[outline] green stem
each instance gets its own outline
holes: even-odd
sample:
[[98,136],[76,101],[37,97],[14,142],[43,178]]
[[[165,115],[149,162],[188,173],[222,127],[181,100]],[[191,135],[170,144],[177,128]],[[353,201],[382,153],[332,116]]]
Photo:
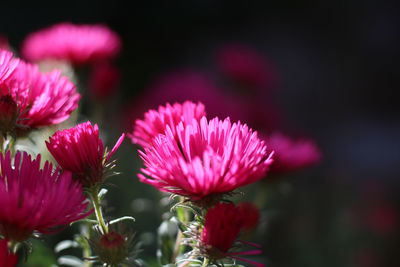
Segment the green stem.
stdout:
[[174,264],[178,255],[179,255],[180,250],[181,246],[181,242],[183,237],[183,233],[178,228],[178,232],[174,248],[174,250],[172,258],[172,263]]
[[98,189],[97,186],[94,190],[90,190],[89,192],[90,198],[91,196],[93,206],[95,210],[96,217],[99,225],[100,226],[103,233],[103,234],[107,234],[108,232],[108,228],[104,220],[101,209],[100,202],[98,196]]
[[11,138],[8,144],[8,148],[11,152],[11,154],[14,158],[16,150],[15,149],[16,138],[15,138],[11,136],[10,138]]
[[0,153],[4,154],[5,150],[4,152],[4,138],[2,134],[0,134]]
[[207,267],[209,264],[209,260],[206,256],[203,261],[202,267]]
[[[85,259],[89,259],[91,255],[91,251],[90,246],[87,240],[88,239],[83,238],[84,242],[85,243],[80,245],[82,245],[82,250],[83,258]],[[92,265],[91,261],[87,260],[85,260],[85,267],[91,267]],[[88,238],[90,238],[90,226],[88,226]]]

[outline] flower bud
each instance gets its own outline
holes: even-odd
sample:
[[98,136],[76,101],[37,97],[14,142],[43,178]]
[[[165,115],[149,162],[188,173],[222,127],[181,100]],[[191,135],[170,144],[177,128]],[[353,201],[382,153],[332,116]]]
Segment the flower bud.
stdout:
[[128,256],[128,252],[126,246],[126,241],[124,237],[120,234],[116,232],[112,231],[102,236],[99,241],[98,251],[97,252],[100,260],[105,263],[112,265],[118,264],[124,261],[127,256]]

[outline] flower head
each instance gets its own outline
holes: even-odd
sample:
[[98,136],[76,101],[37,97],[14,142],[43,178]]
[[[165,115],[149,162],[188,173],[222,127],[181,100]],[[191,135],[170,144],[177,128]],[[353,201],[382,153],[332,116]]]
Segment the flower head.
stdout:
[[118,83],[120,79],[120,73],[118,69],[113,65],[109,63],[102,63],[94,65],[91,75],[90,73],[89,88],[91,96],[97,100],[104,101],[114,93],[117,88]]
[[271,150],[275,151],[275,162],[271,166],[271,173],[281,173],[293,171],[311,166],[317,163],[321,160],[321,153],[315,143],[309,140],[304,139],[300,140],[294,140],[286,136],[279,133],[276,133],[267,138],[267,141],[269,145]]
[[138,251],[137,244],[134,239],[135,234],[121,230],[111,230],[110,232],[102,235],[95,231],[96,235],[89,240],[90,244],[95,253],[98,255],[98,259],[101,263],[105,263],[114,266],[122,263],[131,264],[128,266],[136,266],[137,264],[136,258]]
[[165,135],[158,135],[153,141],[153,145],[139,152],[144,162],[145,168],[141,169],[142,174],[138,175],[141,181],[154,186],[161,190],[188,197],[193,201],[197,201],[230,192],[237,188],[257,181],[263,177],[272,161],[272,153],[268,155],[264,142],[260,140],[255,132],[239,122],[232,124],[228,118],[223,121],[216,118],[208,122],[204,116],[200,121],[193,119],[191,123],[180,122],[176,127],[176,138],[173,131],[168,125]]
[[[210,259],[214,262],[227,257],[243,260],[258,266],[264,266],[264,265],[238,257],[238,255],[253,255],[262,254],[260,249],[243,252],[233,252],[231,249],[236,239],[245,225],[247,219],[244,213],[241,212],[240,208],[230,203],[219,203],[209,209],[205,217],[204,227],[201,233],[199,250],[202,255]],[[258,245],[249,243],[242,241],[244,243],[259,247]]]
[[269,65],[267,60],[263,59],[263,56],[255,50],[240,44],[231,44],[223,47],[216,52],[216,62],[218,66],[225,75],[233,81],[251,88],[256,87],[275,86],[277,79],[274,69]]
[[16,264],[18,260],[18,255],[15,254],[11,252],[9,252],[8,245],[8,241],[4,239],[0,239],[0,266],[5,267],[14,267]]
[[22,53],[25,58],[32,61],[37,61],[45,59],[55,59],[66,60],[76,64],[84,64],[91,63],[95,61],[106,60],[115,57],[119,52],[121,48],[121,41],[118,35],[105,25],[75,25],[71,23],[60,23],[31,34],[25,39],[22,48]]
[[159,106],[158,110],[150,110],[144,114],[144,120],[136,120],[133,133],[127,135],[131,138],[132,142],[140,145],[144,147],[150,146],[152,144],[152,140],[159,134],[164,134],[164,133],[168,125],[175,137],[176,133],[176,126],[182,121],[184,124],[191,123],[192,119],[198,120],[205,115],[204,105],[200,103],[196,104],[190,101],[186,101],[182,104],[178,103],[171,105],[168,103],[164,106]]
[[0,233],[7,239],[20,242],[25,240],[30,237],[33,233],[46,233],[53,232],[70,223],[81,219],[87,216],[92,212],[85,212],[88,205],[82,189],[79,183],[74,182],[69,172],[60,173],[58,168],[55,172],[52,165],[46,161],[43,169],[40,169],[40,154],[36,159],[32,159],[25,151],[23,155],[18,151],[16,154],[13,167],[10,150],[4,155],[0,154],[1,173],[0,176]]
[[17,59],[12,59],[12,52],[0,51],[0,108],[3,112],[0,119],[3,122],[1,130],[3,134],[8,133],[15,134],[16,131],[20,134],[27,130],[35,129],[39,127],[57,124],[67,119],[72,112],[77,108],[80,95],[77,93],[75,85],[71,82],[65,76],[61,76],[61,72],[57,70],[49,73],[41,73],[37,65],[33,65]]
[[236,238],[239,234],[244,224],[245,219],[239,209],[233,204],[229,203],[219,203],[209,209],[206,215],[205,220],[204,228],[202,232],[201,239],[202,245],[206,250],[208,255],[213,254],[214,257],[219,258],[223,258],[231,247]]
[[0,88],[4,87],[5,85],[4,84],[14,71],[17,66],[19,62],[19,60],[14,58],[12,52],[5,50],[0,49]]
[[9,42],[7,36],[6,36],[0,34],[0,49],[1,49],[9,50],[10,46],[9,48]]
[[65,170],[72,172],[74,178],[80,181],[84,187],[89,188],[103,182],[105,173],[110,165],[114,165],[110,161],[111,157],[121,144],[126,134],[121,135],[114,147],[109,153],[103,153],[103,143],[99,136],[99,130],[96,123],[93,127],[90,122],[86,122],[65,130],[57,131],[46,143],[48,149],[61,167]]

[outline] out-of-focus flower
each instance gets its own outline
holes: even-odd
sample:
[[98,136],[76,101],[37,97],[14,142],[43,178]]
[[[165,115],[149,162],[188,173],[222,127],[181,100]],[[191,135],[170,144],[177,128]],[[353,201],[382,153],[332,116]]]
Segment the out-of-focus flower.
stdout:
[[177,102],[182,103],[188,100],[195,102],[202,102],[207,108],[206,112],[209,119],[215,117],[224,118],[229,116],[234,121],[244,121],[253,127],[257,127],[257,129],[268,129],[276,128],[281,121],[281,112],[275,104],[267,103],[261,101],[262,97],[255,97],[251,94],[236,94],[226,88],[222,88],[215,83],[211,76],[200,71],[186,69],[169,72],[161,75],[157,78],[147,87],[143,96],[137,98],[135,102],[130,104],[128,112],[120,117],[127,118],[128,123],[124,128],[130,130],[132,124],[136,119],[141,118],[143,113],[149,109],[155,109],[166,102],[173,103]]
[[3,114],[1,120],[9,123],[3,124],[2,128],[7,124],[7,129],[1,129],[3,133],[15,134],[16,130],[20,135],[26,131],[49,125],[60,123],[68,118],[72,111],[76,110],[81,95],[77,93],[75,85],[69,81],[67,77],[61,76],[60,72],[56,70],[50,73],[41,73],[37,65],[33,65],[16,59],[12,59],[12,53],[7,51],[0,51],[0,95],[1,109],[8,112]]
[[30,155],[26,153],[22,154],[18,151],[15,156],[14,167],[12,164],[11,152],[9,151],[4,155],[0,154],[1,171],[0,178],[0,232],[6,239],[21,242],[25,240],[35,233],[44,233],[55,232],[70,223],[81,219],[92,213],[85,211],[88,205],[82,189],[79,183],[74,182],[69,172],[60,173],[58,168],[55,172],[52,165],[46,161],[43,169],[40,169],[40,155],[35,159],[32,160]]
[[115,66],[110,63],[103,62],[94,66],[89,79],[89,91],[91,96],[95,99],[99,101],[104,101],[114,93],[117,88],[118,84],[120,80],[120,71]]
[[103,182],[105,178],[105,172],[113,168],[114,162],[109,160],[111,157],[121,144],[126,134],[122,134],[111,151],[103,154],[103,143],[99,136],[99,130],[96,123],[93,127],[89,121],[71,128],[56,132],[46,143],[48,149],[58,163],[64,170],[72,172],[73,177],[79,181],[85,188],[90,188]]
[[394,204],[388,199],[389,191],[379,182],[371,181],[367,181],[360,187],[361,191],[359,198],[359,203],[357,203],[348,210],[348,219],[352,226],[357,228],[366,229],[369,233],[373,233],[383,237],[394,236],[399,227],[400,223],[400,216]]
[[164,105],[164,103],[173,103],[177,102],[182,103],[188,100],[194,102],[202,102],[207,108],[207,116],[212,117],[229,117],[234,120],[244,120],[248,121],[249,113],[245,99],[241,98],[237,98],[216,84],[209,75],[195,70],[189,70],[185,69],[170,72],[161,75],[157,78],[145,90],[146,94],[135,103],[135,109],[131,111],[135,119],[142,116],[141,114],[150,108],[155,109],[160,105]]
[[209,209],[205,217],[205,221],[200,240],[200,253],[214,262],[221,259],[228,257],[245,261],[257,266],[265,266],[262,264],[236,257],[239,255],[253,255],[262,254],[260,249],[244,252],[235,252],[229,251],[245,224],[247,219],[238,207],[230,203],[219,203]]
[[223,121],[216,118],[209,121],[203,116],[200,121],[194,120],[190,123],[180,122],[176,128],[176,137],[168,125],[164,135],[159,135],[153,139],[153,145],[139,152],[144,162],[145,168],[140,169],[142,173],[138,175],[141,181],[149,184],[161,190],[188,197],[191,201],[201,201],[206,205],[218,198],[224,193],[229,193],[237,188],[260,180],[265,175],[272,160],[272,153],[268,154],[264,142],[259,139],[256,133],[240,122],[232,124],[228,118]]
[[14,267],[16,264],[18,260],[18,255],[15,254],[11,252],[9,252],[8,245],[8,241],[4,239],[0,239],[0,266],[5,267]]
[[158,110],[150,110],[144,114],[144,120],[136,120],[133,133],[127,135],[131,138],[133,143],[138,144],[144,147],[151,146],[153,138],[162,133],[163,135],[168,125],[174,136],[176,136],[176,127],[181,121],[185,125],[191,123],[193,119],[197,120],[199,121],[205,114],[204,104],[200,103],[196,104],[187,100],[183,104],[177,103],[171,105],[168,103],[164,106],[159,106]]
[[319,149],[315,143],[311,140],[303,139],[295,140],[291,138],[279,133],[275,133],[268,137],[267,141],[270,150],[275,152],[274,162],[271,166],[271,173],[283,173],[293,171],[311,166],[318,163],[321,159],[321,153]]
[[119,35],[104,25],[75,25],[71,23],[60,23],[30,34],[24,41],[22,47],[22,55],[29,60],[33,61],[37,61],[45,59],[57,59],[69,61],[74,64],[85,64],[92,63],[96,61],[106,60],[114,57],[118,54],[121,48],[121,41]]
[[239,234],[245,222],[245,218],[238,208],[233,204],[229,203],[219,203],[209,209],[205,217],[204,229],[202,230],[201,241],[203,247],[206,251],[207,255],[212,256],[212,258],[221,258],[225,257],[228,251]]
[[219,49],[216,54],[216,64],[225,75],[234,82],[244,86],[248,89],[261,88],[268,86],[269,87],[275,87],[277,82],[277,76],[275,71],[268,63],[264,56],[247,46],[239,44],[229,44]]
[[259,222],[260,216],[260,212],[258,208],[253,204],[249,202],[243,202],[238,205],[238,207],[242,215],[245,220],[243,226],[244,229],[249,230],[256,228]]
[[1,35],[0,33],[0,49],[9,50],[10,48],[7,36]]

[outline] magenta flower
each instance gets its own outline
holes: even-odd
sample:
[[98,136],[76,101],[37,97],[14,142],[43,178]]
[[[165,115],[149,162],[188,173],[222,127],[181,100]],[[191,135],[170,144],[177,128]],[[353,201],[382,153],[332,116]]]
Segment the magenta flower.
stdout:
[[105,25],[76,25],[69,23],[60,23],[31,34],[24,40],[22,47],[22,55],[29,60],[34,61],[39,61],[45,59],[57,59],[69,61],[75,64],[87,64],[97,61],[106,60],[115,57],[119,52],[121,48],[121,41],[118,35]]
[[23,124],[33,128],[61,123],[67,119],[72,112],[78,107],[78,103],[81,97],[79,93],[76,92],[76,87],[66,76],[62,76],[60,71],[56,70],[49,73],[41,73],[39,70],[37,65],[34,65],[20,61],[20,62],[13,76],[14,81],[23,88],[25,84],[30,89],[26,93],[29,95],[25,96],[23,91],[19,92],[18,98],[21,98],[20,103],[22,110],[28,110],[27,114],[21,117],[27,119]]
[[10,46],[9,47],[9,42],[7,36],[1,35],[0,33],[0,49],[2,49],[9,50]]
[[19,62],[19,60],[14,58],[12,52],[5,50],[0,49],[0,89],[2,89],[7,85],[3,84],[8,81],[8,79],[14,71],[17,66]]
[[216,52],[216,64],[225,75],[234,82],[241,84],[248,87],[248,89],[258,88],[267,86],[272,87],[276,86],[277,80],[277,75],[274,69],[270,66],[268,61],[261,54],[247,46],[239,44],[231,44],[223,47]]
[[120,71],[115,66],[110,63],[103,62],[105,63],[96,64],[93,69],[90,75],[89,82],[88,86],[90,94],[95,100],[102,101],[106,101],[116,90],[118,84],[120,80]]
[[198,120],[205,115],[204,105],[201,103],[196,104],[187,100],[183,104],[176,103],[171,106],[168,102],[165,106],[159,106],[158,110],[150,110],[144,114],[144,120],[136,120],[134,127],[133,133],[129,134],[128,135],[133,143],[138,144],[144,147],[150,146],[152,144],[152,140],[159,134],[164,134],[164,133],[168,125],[174,136],[176,136],[176,126],[182,121],[185,125],[191,123],[192,119]]
[[[256,255],[261,254],[261,250],[258,249],[244,252],[234,252],[230,251],[233,244],[246,223],[247,218],[243,212],[242,214],[241,209],[230,203],[219,203],[209,209],[205,217],[205,221],[203,230],[201,234],[200,249],[200,253],[214,261],[228,257],[248,262],[256,266],[261,267],[265,265],[237,257],[239,255]],[[243,243],[258,247],[258,245],[241,241],[244,242]]]
[[14,267],[16,264],[18,260],[18,255],[15,254],[9,251],[8,246],[8,241],[4,239],[0,239],[0,266],[5,267]]
[[26,131],[41,127],[60,123],[68,118],[71,113],[78,107],[78,102],[81,95],[77,93],[75,85],[69,81],[67,77],[61,75],[60,71],[56,70],[50,73],[41,73],[37,65],[33,65],[17,59],[11,59],[12,55],[10,52],[2,51],[0,57],[0,109],[3,111],[0,120],[8,123],[3,123],[1,131],[4,133],[16,134],[14,133],[22,134]]
[[267,138],[270,150],[275,151],[275,162],[271,166],[271,173],[281,173],[293,171],[311,166],[317,164],[321,159],[321,153],[319,149],[316,144],[312,141],[304,139],[296,140],[290,139],[290,138],[279,133],[276,133]]
[[72,172],[74,178],[78,180],[85,188],[90,188],[103,182],[107,170],[112,167],[113,163],[110,159],[111,157],[121,144],[126,134],[122,134],[111,151],[108,153],[103,153],[103,143],[99,136],[99,130],[96,123],[93,127],[90,122],[85,122],[66,130],[58,131],[46,142],[47,148],[61,167],[65,170]]
[[36,159],[32,159],[25,151],[23,155],[18,151],[15,157],[14,166],[13,166],[10,150],[4,155],[0,154],[1,171],[0,178],[0,233],[7,239],[20,242],[24,241],[34,233],[44,233],[55,232],[64,226],[88,216],[91,212],[85,211],[89,203],[84,195],[80,184],[76,183],[72,180],[71,173],[67,172],[60,174],[59,169],[54,172],[52,164],[46,161],[43,169],[40,169],[40,154]]
[[223,121],[216,118],[208,122],[204,116],[200,121],[194,120],[190,123],[180,122],[175,128],[177,139],[169,125],[164,135],[158,135],[153,141],[153,145],[139,152],[146,168],[141,169],[142,174],[138,175],[141,181],[149,184],[161,190],[188,197],[193,201],[202,200],[206,197],[212,198],[232,191],[237,188],[260,180],[265,174],[272,161],[272,153],[268,155],[264,142],[260,140],[255,132],[239,122],[232,124],[228,118]]

